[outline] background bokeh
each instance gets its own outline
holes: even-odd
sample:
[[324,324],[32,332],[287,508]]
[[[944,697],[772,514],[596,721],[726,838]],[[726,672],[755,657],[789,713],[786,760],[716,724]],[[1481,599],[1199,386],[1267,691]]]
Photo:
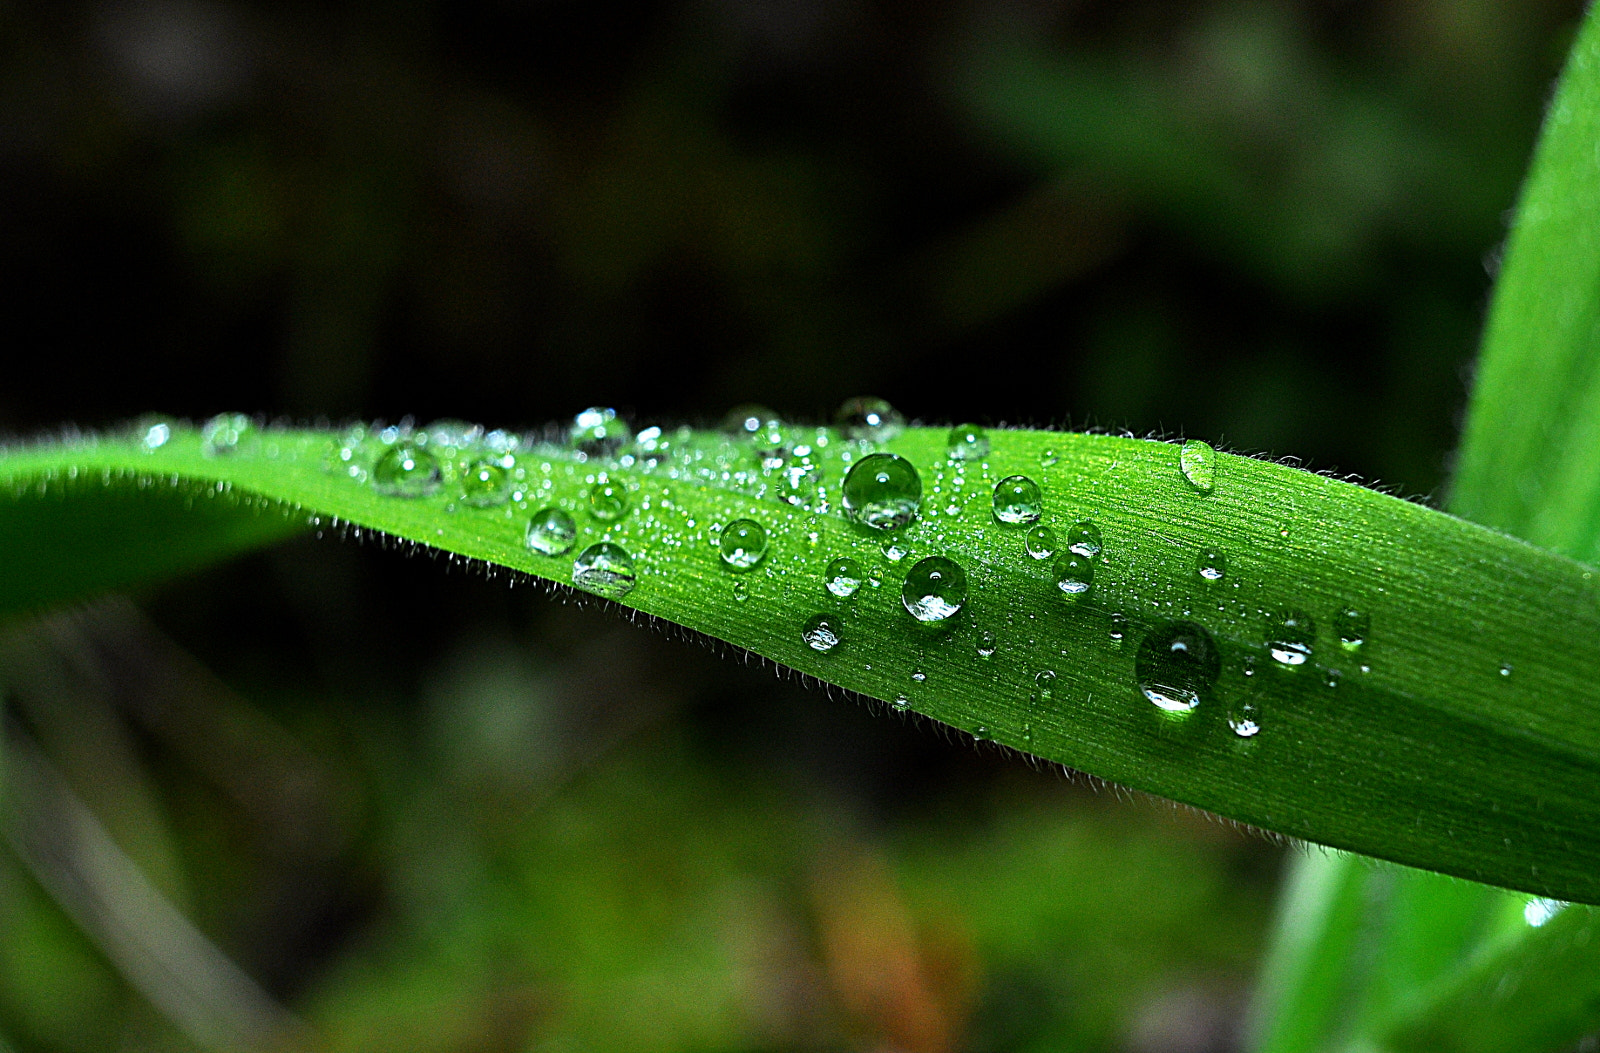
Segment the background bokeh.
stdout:
[[[1580,7],[1576,0],[1201,0],[885,0],[477,0],[379,5],[132,0],[0,4],[0,310],[8,335],[0,433],[106,427],[150,410],[200,418],[225,409],[295,420],[450,416],[519,428],[608,403],[640,422],[712,421],[740,401],[816,419],[853,394],[883,395],[913,418],[1187,433],[1428,495],[1442,488],[1507,215]],[[1234,1050],[1281,870],[1281,849],[1212,820],[1055,772],[546,593],[380,546],[304,540],[140,595],[5,628],[0,640],[7,726],[0,884],[0,1041],[25,1050],[304,1048],[347,1050]]]

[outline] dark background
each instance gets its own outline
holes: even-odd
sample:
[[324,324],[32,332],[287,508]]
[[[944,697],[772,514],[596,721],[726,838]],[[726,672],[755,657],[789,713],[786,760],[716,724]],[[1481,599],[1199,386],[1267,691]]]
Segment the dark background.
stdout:
[[[296,421],[449,416],[520,428],[613,404],[639,423],[713,420],[740,401],[819,419],[852,394],[883,395],[914,419],[1182,432],[1431,495],[1442,490],[1499,247],[1547,96],[1580,12],[1576,2],[860,2],[856,0],[327,4],[149,1],[0,7],[0,308],[8,337],[0,430],[21,437],[159,412],[200,418],[225,409]],[[160,589],[7,630],[11,753],[45,756],[59,780],[12,793],[0,913],[0,1035],[26,1050],[216,1046],[106,950],[116,907],[72,905],[73,866],[27,847],[64,799],[87,802],[129,862],[330,1049],[1233,1049],[1271,905],[1278,849],[1183,812],[1114,795],[625,624],[614,616],[373,546],[304,541]]]

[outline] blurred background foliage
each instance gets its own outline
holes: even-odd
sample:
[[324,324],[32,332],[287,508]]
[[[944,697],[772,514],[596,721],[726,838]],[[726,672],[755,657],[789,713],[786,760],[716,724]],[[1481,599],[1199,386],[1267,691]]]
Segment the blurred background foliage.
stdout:
[[[855,393],[880,394],[920,419],[1185,432],[1430,494],[1442,487],[1506,217],[1581,5],[1573,0],[1198,1],[508,0],[373,5],[225,0],[0,4],[0,300],[10,338],[0,429],[23,437],[62,426],[102,427],[153,409],[197,418],[226,408],[294,419],[451,416],[524,427],[605,402],[642,421],[713,421],[737,401],[814,419]],[[6,721],[0,874],[0,1043],[24,1050],[316,1048],[338,1050],[1120,1050],[1179,1053],[1235,1050],[1281,867],[1281,849],[1204,818],[1076,780],[584,607],[426,558],[308,539],[169,586],[0,630]]]

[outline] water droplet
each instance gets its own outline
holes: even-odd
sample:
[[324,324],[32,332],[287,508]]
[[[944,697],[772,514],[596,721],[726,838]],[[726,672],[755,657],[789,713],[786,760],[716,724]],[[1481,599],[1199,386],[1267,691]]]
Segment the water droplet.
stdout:
[[913,670],[912,677],[913,681],[920,683],[925,682],[927,678],[927,674],[920,669]]
[[590,457],[610,457],[633,439],[632,433],[627,423],[613,407],[590,407],[577,414],[574,419],[569,436],[571,444],[579,451]]
[[161,448],[169,441],[174,430],[174,422],[162,417],[143,417],[135,424],[134,431],[140,444],[144,449],[152,451]]
[[573,563],[573,581],[576,586],[597,595],[615,600],[621,599],[633,589],[637,582],[637,575],[630,554],[619,545],[611,542],[601,542],[585,548]]
[[731,409],[725,416],[721,425],[721,431],[741,437],[754,436],[760,434],[772,434],[780,431],[781,423],[778,415],[767,407],[757,404],[744,404]]
[[887,442],[898,436],[904,430],[905,421],[902,415],[883,399],[869,397],[858,397],[847,400],[835,414],[835,423],[848,439],[878,443]]
[[1052,448],[1047,448],[1041,452],[1040,459],[1041,466],[1046,467],[1051,467],[1059,462],[1059,456],[1056,450]]
[[1256,671],[1256,659],[1252,656],[1247,655],[1241,661],[1240,667],[1242,675],[1247,678],[1255,676]]
[[863,567],[852,557],[841,557],[829,562],[825,574],[825,586],[830,593],[841,598],[848,598],[854,596],[861,586],[864,576]]
[[989,659],[994,655],[997,649],[997,639],[994,633],[986,630],[980,633],[976,645],[976,652],[980,658]]
[[1055,554],[1057,547],[1056,535],[1052,529],[1042,524],[1035,524],[1029,531],[1026,537],[1026,550],[1031,557],[1037,560],[1049,558]]
[[747,570],[757,565],[766,554],[768,543],[767,532],[761,524],[751,519],[738,519],[728,524],[722,530],[718,544],[720,556],[726,565],[736,570]]
[[905,545],[893,540],[886,540],[880,546],[881,553],[888,561],[896,563],[901,561],[909,554],[909,550]]
[[483,438],[484,430],[482,426],[455,419],[441,419],[428,424],[421,432],[430,446],[436,448],[463,449],[479,442]]
[[922,493],[922,482],[914,466],[900,455],[879,453],[866,456],[851,467],[844,480],[842,491],[844,508],[856,522],[875,529],[898,529],[910,523],[916,516]]
[[802,629],[802,638],[806,644],[814,650],[821,652],[829,652],[839,644],[842,637],[840,620],[834,615],[818,613],[807,619]]
[[953,461],[981,461],[989,455],[991,446],[986,430],[975,424],[963,424],[952,429],[948,437],[948,458]]
[[943,622],[958,613],[967,599],[967,575],[960,565],[946,557],[932,556],[919,561],[908,571],[902,590],[902,602],[907,612],[920,622],[931,623]]
[[547,556],[565,555],[573,546],[577,536],[577,528],[573,517],[563,510],[555,507],[547,507],[533,514],[529,522],[526,533],[526,544],[531,551]]
[[910,708],[910,703],[908,697],[903,694],[899,694],[890,704],[892,709],[897,712],[907,712]]
[[1128,618],[1122,613],[1113,613],[1110,617],[1109,637],[1114,643],[1120,645],[1125,638],[1128,625]]
[[1207,582],[1219,582],[1225,577],[1227,570],[1227,561],[1224,553],[1214,549],[1205,549],[1200,552],[1196,562],[1196,572],[1200,578]]
[[1508,663],[1502,663],[1498,669],[1499,675],[1504,678],[1510,678],[1513,672],[1513,667]]
[[1216,468],[1216,454],[1214,448],[1207,443],[1199,440],[1188,440],[1181,447],[1179,457],[1181,472],[1188,482],[1199,492],[1208,494],[1213,490]]
[[616,521],[626,514],[628,507],[628,498],[626,490],[620,485],[607,481],[603,475],[591,489],[589,495],[590,512],[595,518],[604,522]]
[[1200,625],[1189,622],[1161,623],[1147,635],[1141,644],[1135,661],[1135,672],[1139,689],[1146,699],[1165,712],[1180,714],[1191,712],[1205,701],[1220,675],[1220,659],[1212,635]]
[[1003,479],[996,485],[993,496],[993,513],[996,520],[1005,524],[1017,524],[1032,523],[1038,520],[1042,512],[1042,495],[1037,483],[1025,476],[1015,475]]
[[1342,679],[1342,674],[1340,670],[1336,669],[1325,669],[1323,677],[1323,682],[1326,687],[1330,689],[1336,689],[1339,685]]
[[1085,557],[1069,552],[1061,557],[1054,565],[1054,575],[1056,586],[1065,598],[1075,603],[1084,598],[1092,588],[1094,572],[1093,563]]
[[492,507],[506,503],[509,498],[512,479],[506,467],[495,459],[479,458],[470,462],[462,472],[461,483],[461,498],[464,503],[476,507]]
[[435,494],[442,484],[442,474],[437,459],[427,450],[408,441],[403,441],[385,449],[378,457],[373,466],[370,479],[374,489],[385,495],[409,498],[419,498]]
[[1268,616],[1267,646],[1274,660],[1287,667],[1297,667],[1308,661],[1312,654],[1315,635],[1315,624],[1309,615],[1297,610],[1287,610]]
[[1094,522],[1085,520],[1076,524],[1068,531],[1068,547],[1070,552],[1091,560],[1101,553],[1103,546],[1102,534]]
[[1049,701],[1053,699],[1053,691],[1057,676],[1056,672],[1047,668],[1038,672],[1034,677],[1035,689],[1035,698],[1039,701]]
[[734,581],[732,588],[732,593],[735,601],[743,603],[748,599],[749,591],[746,583],[742,578]]
[[1368,637],[1370,630],[1370,617],[1364,612],[1352,607],[1345,607],[1334,614],[1333,627],[1342,647],[1352,651],[1360,649]]
[[236,413],[223,413],[215,416],[206,422],[201,431],[202,453],[209,457],[227,456],[238,451],[245,442],[254,435],[255,425],[248,415]]
[[1255,702],[1242,701],[1230,710],[1226,722],[1237,737],[1244,738],[1251,738],[1258,734],[1260,727],[1258,719],[1258,708]]

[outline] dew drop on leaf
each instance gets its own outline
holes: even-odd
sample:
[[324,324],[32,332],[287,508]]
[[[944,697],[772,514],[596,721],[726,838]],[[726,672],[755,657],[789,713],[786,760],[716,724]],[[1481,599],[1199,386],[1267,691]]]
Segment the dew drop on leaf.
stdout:
[[487,458],[477,458],[468,463],[461,475],[461,498],[464,503],[476,507],[493,507],[506,503],[510,495],[511,476],[506,467],[495,459]]
[[1110,622],[1109,635],[1114,644],[1120,645],[1126,636],[1128,624],[1127,616],[1119,612],[1110,615]]
[[590,407],[577,414],[570,429],[569,440],[574,448],[589,457],[603,457],[612,456],[625,445],[632,441],[633,435],[627,423],[613,407]]
[[1252,738],[1260,732],[1258,705],[1251,701],[1242,701],[1230,709],[1226,722],[1237,737],[1244,738]]
[[952,461],[981,461],[989,455],[991,446],[986,430],[975,424],[962,424],[952,429],[948,437],[947,450],[948,458]]
[[993,632],[985,630],[979,634],[976,646],[976,652],[980,658],[987,659],[992,658],[997,649],[997,639]]
[[408,498],[417,498],[429,496],[437,492],[442,484],[441,469],[435,456],[424,448],[409,441],[403,441],[385,449],[374,463],[370,478],[374,490],[384,495]]
[[1370,633],[1370,618],[1365,612],[1353,607],[1345,607],[1336,612],[1333,618],[1333,627],[1341,646],[1347,650],[1355,651],[1362,647]]
[[852,557],[841,557],[829,562],[825,572],[825,586],[828,592],[840,598],[848,598],[854,596],[861,586],[864,576],[863,567]]
[[926,673],[920,669],[915,669],[911,675],[913,681],[920,683],[926,682],[927,678]]
[[802,628],[802,640],[815,651],[826,653],[834,649],[842,639],[840,620],[836,616],[818,612],[807,619]]
[[1086,597],[1093,585],[1094,568],[1093,563],[1087,558],[1068,551],[1055,564],[1053,570],[1056,587],[1067,600],[1075,603]]
[[1059,462],[1059,456],[1056,450],[1052,448],[1047,448],[1041,452],[1040,459],[1041,466],[1046,467],[1051,467]]
[[1315,625],[1313,619],[1304,612],[1296,610],[1286,610],[1267,615],[1267,634],[1266,643],[1273,659],[1285,667],[1297,667],[1307,662],[1312,655],[1315,636]]
[[1513,667],[1508,663],[1501,663],[1498,669],[1499,675],[1503,678],[1510,678],[1513,672]]
[[585,548],[573,563],[573,580],[575,585],[589,592],[614,600],[620,599],[629,593],[637,583],[637,574],[630,554],[618,544],[611,542],[601,542]]
[[835,424],[848,439],[876,443],[887,442],[898,436],[905,428],[905,418],[884,399],[869,397],[855,397],[844,402],[835,414]]
[[1179,714],[1191,712],[1204,702],[1215,685],[1220,673],[1220,660],[1214,640],[1206,628],[1191,622],[1167,622],[1156,625],[1141,643],[1135,662],[1135,672],[1138,688],[1146,699],[1165,712]]
[[1038,560],[1047,559],[1054,555],[1057,549],[1057,539],[1053,530],[1048,526],[1041,524],[1035,524],[1029,531],[1026,537],[1026,550],[1031,558]]
[[140,444],[144,449],[152,451],[163,447],[170,439],[175,427],[174,422],[162,417],[143,417],[137,423],[134,430]]
[[743,602],[748,599],[749,591],[745,581],[741,580],[737,580],[733,582],[732,593],[736,602]]
[[590,511],[595,518],[604,522],[616,521],[626,514],[628,507],[628,498],[625,489],[620,485],[606,481],[603,475],[590,491],[589,496]]
[[1038,672],[1034,677],[1035,689],[1035,700],[1040,701],[1049,701],[1053,699],[1054,688],[1057,678],[1056,672],[1047,668]]
[[573,517],[563,510],[555,507],[547,507],[535,513],[530,519],[526,533],[526,545],[532,552],[547,556],[564,555],[572,549],[577,536],[577,528]]
[[897,712],[905,712],[910,709],[910,703],[908,697],[903,694],[899,694],[890,704],[892,709]]
[[1187,440],[1180,449],[1179,458],[1181,472],[1187,481],[1199,492],[1209,494],[1214,488],[1216,465],[1216,454],[1214,448],[1204,441],[1196,440]]
[[1219,550],[1213,549],[1205,549],[1200,552],[1196,562],[1196,573],[1203,580],[1209,583],[1220,582],[1227,574],[1227,562],[1225,554]]
[[890,562],[897,563],[903,560],[909,553],[909,549],[904,545],[894,540],[886,540],[880,546],[881,554]]
[[202,454],[209,457],[223,457],[235,453],[247,439],[253,437],[255,430],[254,422],[248,415],[237,413],[223,413],[213,417],[204,424],[201,431]]
[[1339,685],[1342,679],[1342,674],[1340,670],[1336,669],[1325,669],[1323,676],[1323,682],[1326,687],[1330,689],[1336,689]]
[[750,519],[738,519],[728,524],[722,530],[718,545],[720,557],[727,566],[735,570],[747,570],[756,566],[765,555],[768,547],[768,537],[765,528],[759,523]]
[[851,467],[844,480],[842,494],[844,508],[854,521],[871,528],[888,530],[902,528],[915,519],[922,494],[922,482],[914,466],[900,455],[879,453],[866,456]]
[[902,603],[908,613],[919,622],[927,623],[943,622],[958,613],[967,600],[967,580],[965,570],[954,561],[942,556],[932,556],[919,561],[908,571],[902,590]]
[[721,425],[721,431],[743,438],[766,433],[773,433],[781,430],[781,423],[778,415],[767,407],[757,404],[745,404],[732,408],[725,416]]
[[1039,519],[1042,513],[1042,495],[1038,485],[1026,476],[1014,475],[1003,479],[996,485],[993,496],[993,517],[1000,523],[1012,525],[1033,523]]
[[1094,522],[1086,520],[1074,525],[1068,532],[1068,550],[1091,561],[1101,553],[1103,546],[1102,534]]

